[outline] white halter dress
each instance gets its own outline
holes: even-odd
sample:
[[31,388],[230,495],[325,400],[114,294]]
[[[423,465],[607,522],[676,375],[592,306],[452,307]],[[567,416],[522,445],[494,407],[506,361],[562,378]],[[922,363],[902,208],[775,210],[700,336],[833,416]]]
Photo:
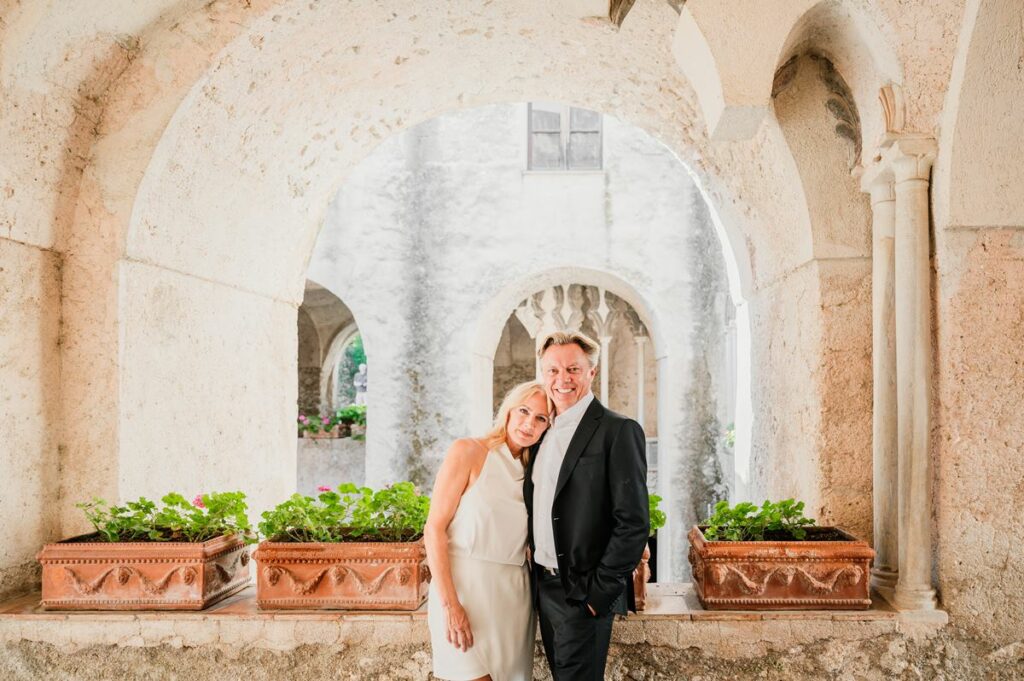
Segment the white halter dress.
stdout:
[[465,653],[447,641],[444,609],[432,582],[429,592],[428,615],[435,677],[449,681],[465,681],[489,674],[494,681],[528,681],[532,678],[535,626],[526,561],[527,517],[522,488],[524,473],[523,467],[503,444],[487,454],[479,476],[464,494],[447,531],[449,557],[453,580],[459,600],[466,611],[475,643]]

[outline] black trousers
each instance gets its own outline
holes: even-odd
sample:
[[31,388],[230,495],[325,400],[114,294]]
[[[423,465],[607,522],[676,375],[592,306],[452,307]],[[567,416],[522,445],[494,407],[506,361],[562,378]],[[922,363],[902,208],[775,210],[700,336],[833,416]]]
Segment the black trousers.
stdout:
[[608,649],[615,612],[597,616],[591,615],[584,606],[567,603],[563,586],[559,577],[545,572],[538,568],[535,573],[541,633],[546,656],[555,681],[603,681]]

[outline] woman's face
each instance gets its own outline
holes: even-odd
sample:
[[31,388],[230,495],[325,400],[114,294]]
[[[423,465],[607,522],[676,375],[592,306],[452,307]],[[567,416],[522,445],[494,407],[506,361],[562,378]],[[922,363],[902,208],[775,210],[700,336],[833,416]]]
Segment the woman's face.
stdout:
[[547,411],[547,398],[542,392],[536,392],[523,403],[512,408],[509,413],[506,425],[506,438],[511,449],[520,450],[535,445],[550,424],[550,417]]

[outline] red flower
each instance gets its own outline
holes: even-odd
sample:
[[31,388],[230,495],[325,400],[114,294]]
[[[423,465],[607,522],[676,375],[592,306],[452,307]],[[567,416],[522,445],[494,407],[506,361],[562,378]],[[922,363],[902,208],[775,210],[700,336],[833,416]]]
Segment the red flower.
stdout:
[[332,491],[332,488],[327,486],[318,486],[317,490],[320,492],[328,492]]
[[192,502],[194,506],[204,509],[206,508],[202,500],[202,494],[197,494]]

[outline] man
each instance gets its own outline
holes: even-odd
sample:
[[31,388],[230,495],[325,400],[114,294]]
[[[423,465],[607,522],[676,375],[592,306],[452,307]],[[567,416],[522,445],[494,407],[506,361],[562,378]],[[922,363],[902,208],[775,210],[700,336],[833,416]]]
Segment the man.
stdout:
[[524,481],[524,496],[530,518],[530,543],[534,564],[534,586],[544,648],[555,681],[603,680],[614,614],[636,609],[630,576],[640,560],[649,535],[649,511],[646,484],[645,436],[639,424],[607,409],[595,399],[590,388],[598,366],[599,346],[584,334],[559,332],[546,336],[539,349],[542,379],[556,410],[556,419],[530,460]]

